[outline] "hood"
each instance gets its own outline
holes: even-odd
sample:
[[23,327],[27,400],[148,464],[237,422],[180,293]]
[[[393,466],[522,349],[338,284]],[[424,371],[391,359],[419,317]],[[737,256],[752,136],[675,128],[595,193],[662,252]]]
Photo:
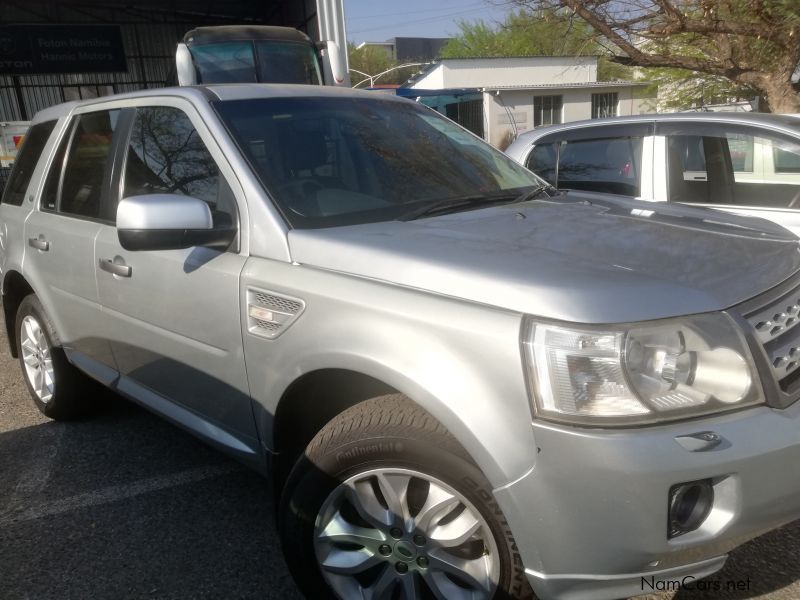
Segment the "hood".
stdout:
[[551,319],[585,323],[616,323],[649,320],[724,309],[753,297],[782,282],[800,269],[800,242],[792,233],[768,221],[691,207],[571,193],[553,198],[463,212],[405,222],[395,221],[313,230],[293,230],[288,234],[292,260],[302,264],[378,280]]

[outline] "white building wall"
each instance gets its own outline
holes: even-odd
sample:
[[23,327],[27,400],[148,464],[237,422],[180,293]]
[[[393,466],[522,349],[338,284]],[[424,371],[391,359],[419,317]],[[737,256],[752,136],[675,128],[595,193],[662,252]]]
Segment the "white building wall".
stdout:
[[[418,89],[431,90],[445,89],[444,80],[444,74],[440,64],[418,80],[410,87]],[[472,88],[477,86],[468,86]]]
[[467,88],[500,87],[522,85],[541,85],[557,83],[568,84],[595,82],[597,78],[597,57],[527,57],[523,58],[448,59],[438,64],[426,75],[414,83],[412,87],[420,89]]
[[534,128],[533,97],[541,95],[561,95],[563,103],[561,119],[562,123],[587,119],[591,119],[591,102],[592,94],[613,92],[618,94],[617,115],[622,116],[653,112],[655,97],[645,97],[641,87],[627,86],[597,87],[574,89],[545,89],[503,90],[484,93],[484,108],[488,125],[486,129],[486,139],[494,146],[504,149],[515,136]]

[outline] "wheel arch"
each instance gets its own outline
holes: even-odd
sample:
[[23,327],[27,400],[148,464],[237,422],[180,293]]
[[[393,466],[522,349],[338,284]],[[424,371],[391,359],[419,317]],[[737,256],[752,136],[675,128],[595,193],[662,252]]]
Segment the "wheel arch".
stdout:
[[[277,452],[274,467],[276,490],[280,490],[280,485],[294,461],[326,423],[351,406],[373,397],[387,394],[400,393],[427,412],[450,432],[471,459],[491,482],[502,484],[510,480],[509,471],[520,465],[506,464],[505,458],[492,452],[492,436],[502,420],[502,412],[484,415],[488,427],[477,432],[452,398],[441,398],[423,385],[400,372],[363,357],[355,362],[351,356],[347,361],[330,361],[339,366],[306,369],[286,386],[274,411],[274,417],[265,432],[272,442],[266,444]],[[532,462],[523,459],[525,471]]]
[[2,288],[2,299],[3,309],[7,338],[11,355],[15,358],[18,357],[15,325],[17,312],[20,304],[25,297],[35,292],[23,275],[18,271],[12,270],[7,272],[3,279]]

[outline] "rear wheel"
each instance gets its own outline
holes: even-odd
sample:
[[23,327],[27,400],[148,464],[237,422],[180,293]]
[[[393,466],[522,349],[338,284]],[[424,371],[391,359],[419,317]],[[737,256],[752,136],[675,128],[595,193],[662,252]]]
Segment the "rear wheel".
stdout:
[[82,373],[69,363],[55,333],[54,329],[36,295],[29,295],[22,300],[18,309],[16,319],[16,335],[17,349],[25,383],[36,405],[45,416],[58,420],[64,420],[84,414],[91,405],[91,394],[95,390],[92,382]]
[[319,432],[293,470],[283,494],[279,519],[282,540],[291,571],[308,598],[429,599],[465,600],[532,598],[510,529],[492,495],[490,485],[454,439],[435,419],[400,394],[368,400],[345,411]]

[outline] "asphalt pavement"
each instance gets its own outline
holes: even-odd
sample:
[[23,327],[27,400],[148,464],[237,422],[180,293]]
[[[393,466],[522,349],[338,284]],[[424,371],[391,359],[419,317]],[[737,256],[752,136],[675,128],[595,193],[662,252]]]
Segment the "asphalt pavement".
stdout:
[[[265,480],[173,426],[109,392],[100,397],[101,411],[90,419],[66,423],[51,422],[38,413],[22,381],[19,365],[10,355],[0,319],[0,599],[96,599],[300,599],[286,568],[275,531],[272,499]],[[748,543],[732,554],[724,570],[704,582],[696,582],[693,589],[648,596],[654,600],[770,598],[785,600],[800,598],[800,521]],[[787,465],[787,474],[797,476],[797,465]]]

